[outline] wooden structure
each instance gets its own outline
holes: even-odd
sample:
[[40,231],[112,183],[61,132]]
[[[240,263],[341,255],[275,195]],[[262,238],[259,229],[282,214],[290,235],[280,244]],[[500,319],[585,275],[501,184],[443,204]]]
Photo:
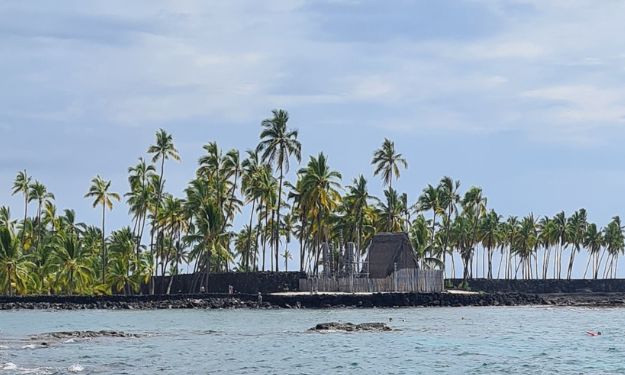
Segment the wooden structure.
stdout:
[[407,234],[403,232],[398,233],[379,233],[374,236],[368,250],[366,259],[363,265],[362,274],[367,276],[372,279],[385,279],[397,270],[414,270],[418,269],[418,261],[416,257]]
[[309,292],[337,292],[358,293],[401,292],[436,293],[444,291],[443,270],[433,270],[401,269],[384,278],[352,277],[331,278],[330,277],[299,279],[299,290]]

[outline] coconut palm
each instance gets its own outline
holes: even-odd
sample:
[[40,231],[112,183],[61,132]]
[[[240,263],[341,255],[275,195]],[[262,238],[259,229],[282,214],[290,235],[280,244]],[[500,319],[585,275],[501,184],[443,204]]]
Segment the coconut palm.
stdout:
[[583,277],[586,278],[586,275],[592,262],[592,278],[596,279],[598,275],[600,263],[600,253],[603,246],[604,245],[603,230],[599,229],[595,223],[588,224],[583,240],[583,245],[589,252],[588,262]]
[[[27,174],[26,170],[18,172],[13,185],[12,196],[19,193],[23,195],[24,201],[24,216],[23,223],[25,223],[28,216],[28,207],[30,187],[32,178]],[[22,230],[21,241],[23,246],[25,234],[23,228]]]
[[92,205],[95,209],[98,205],[102,205],[102,224],[101,228],[102,242],[101,260],[102,264],[102,283],[106,283],[106,266],[107,260],[105,234],[105,216],[106,208],[113,210],[113,200],[120,201],[120,195],[117,193],[109,191],[112,182],[105,180],[98,175],[92,179],[89,191],[85,194],[84,198],[93,198]]
[[514,241],[514,250],[520,258],[519,266],[522,268],[523,278],[528,279],[532,279],[532,258],[535,254],[538,242],[538,234],[537,223],[532,213],[522,219],[519,225],[517,235]]
[[494,210],[490,210],[481,220],[479,232],[479,239],[487,252],[488,268],[487,279],[493,279],[492,264],[493,251],[499,244],[499,240],[501,221],[501,216],[497,214]]
[[247,156],[241,164],[242,171],[241,184],[241,192],[246,199],[246,204],[252,203],[250,214],[249,225],[247,226],[248,232],[248,238],[245,242],[249,247],[246,252],[246,256],[244,260],[244,268],[249,270],[250,266],[249,261],[252,254],[252,246],[257,250],[257,243],[252,242],[253,234],[253,221],[260,195],[259,196],[260,179],[262,171],[262,164],[256,151],[248,150],[246,152]]
[[453,253],[453,249],[449,247],[452,219],[452,215],[457,215],[457,205],[460,199],[460,196],[458,192],[460,187],[460,181],[454,181],[451,177],[445,176],[440,181],[438,186],[440,205],[445,213],[442,222],[443,232],[442,248],[443,258],[447,252],[450,254],[452,270],[452,277],[455,278],[455,265]]
[[562,254],[568,245],[567,219],[563,211],[554,216],[553,220],[555,227],[555,232],[556,242],[558,246],[555,252],[556,258],[554,261],[554,278],[561,279]]
[[[347,193],[343,201],[348,215],[354,218],[355,230],[355,239],[359,257],[363,247],[364,226],[365,212],[369,206],[369,202],[372,198],[368,191],[367,181],[363,175],[358,176],[360,177],[354,179],[352,185],[347,187]],[[356,262],[360,262],[358,258]]]
[[35,244],[35,248],[38,249],[40,239],[42,230],[41,223],[42,208],[46,202],[48,202],[54,199],[54,195],[47,190],[46,186],[39,182],[40,181],[36,181],[30,185],[28,200],[37,202],[37,212],[35,228],[36,230]]
[[55,273],[55,285],[67,294],[71,295],[75,293],[83,294],[89,291],[89,289],[95,276],[92,265],[91,256],[89,249],[85,248],[83,242],[78,238],[77,234],[70,233],[66,234],[61,232],[56,239],[53,254],[51,272]]
[[[311,157],[307,166],[298,172],[301,176],[302,180],[302,199],[306,202],[306,206],[310,217],[313,221],[313,230],[316,235],[317,251],[314,272],[318,274],[318,264],[322,243],[327,242],[328,238],[328,223],[324,221],[324,218],[328,218],[330,213],[338,207],[340,198],[339,194],[341,174],[337,171],[332,170],[328,165],[326,156],[321,152],[317,157]],[[329,259],[323,259],[324,265]]]
[[[158,213],[161,202],[161,199],[164,187],[164,168],[166,159],[171,159],[177,161],[181,160],[179,153],[174,144],[172,135],[168,133],[163,129],[159,129],[156,134],[156,142],[148,148],[147,152],[152,155],[152,162],[154,163],[161,162],[160,171],[160,175],[156,193],[156,202],[155,206],[154,219],[158,217]],[[150,247],[150,251],[153,251],[153,244],[155,231],[154,220],[152,226],[152,233]]]
[[128,168],[129,175],[128,180],[130,187],[130,192],[125,194],[129,207],[129,211],[133,216],[134,221],[133,230],[133,238],[136,238],[136,251],[139,251],[149,207],[154,205],[155,196],[155,192],[151,183],[156,173],[155,167],[151,164],[147,164],[143,158],[140,158],[137,164]]
[[444,209],[442,205],[441,198],[442,191],[428,184],[419,197],[417,202],[414,208],[419,212],[423,212],[428,210],[432,210],[431,233],[431,241],[433,244],[434,239],[436,224],[436,219],[438,214],[444,214]]
[[407,168],[408,166],[407,161],[403,158],[402,154],[396,152],[394,142],[386,138],[385,139],[381,147],[381,148],[375,151],[371,162],[374,166],[374,176],[381,174],[384,184],[392,188],[392,182],[393,178],[398,179],[400,176],[400,171],[399,167]]
[[615,216],[605,229],[604,240],[608,256],[606,259],[604,277],[606,278],[610,277],[615,278],[617,274],[618,258],[619,254],[625,250],[625,237],[623,233],[623,227],[619,216]]
[[539,230],[539,239],[538,237],[539,244],[543,249],[543,255],[542,278],[547,279],[551,254],[552,247],[556,245],[558,240],[557,237],[557,228],[554,220],[545,215],[544,217],[540,219],[538,224]]
[[390,187],[384,191],[385,200],[376,199],[378,202],[377,209],[378,207],[378,217],[379,221],[377,226],[379,231],[388,232],[401,232],[404,224],[404,219],[402,215],[403,209],[399,196],[395,190]]
[[[481,218],[486,212],[487,199],[483,196],[481,187],[471,187],[465,194],[462,200],[463,213],[466,213],[473,225],[471,240],[471,248],[472,248],[470,261],[472,265],[474,255],[478,257],[477,261],[475,262],[476,266],[476,276],[478,272],[479,261],[479,253],[473,249],[478,243],[478,229]],[[470,271],[472,275],[473,267],[471,267]]]
[[567,280],[570,280],[572,276],[573,267],[575,256],[580,250],[583,243],[588,224],[586,210],[583,208],[573,213],[567,222],[567,234],[568,242],[572,245],[567,272]]
[[[257,150],[264,162],[274,165],[279,172],[278,193],[278,201],[275,210],[275,223],[280,223],[280,211],[282,203],[282,193],[284,173],[289,172],[289,158],[293,155],[299,164],[301,161],[301,145],[298,139],[298,130],[289,130],[287,126],[289,115],[287,111],[276,109],[272,111],[273,117],[261,121],[262,131],[260,135],[260,141]],[[277,224],[273,229],[275,245],[275,253],[276,271],[278,271],[278,250],[280,238]]]
[[0,226],[0,287],[4,290],[5,294],[12,295],[15,293],[24,294],[28,293],[28,287],[33,281],[33,275],[31,271],[35,266],[23,252],[19,241],[9,227],[4,226]]

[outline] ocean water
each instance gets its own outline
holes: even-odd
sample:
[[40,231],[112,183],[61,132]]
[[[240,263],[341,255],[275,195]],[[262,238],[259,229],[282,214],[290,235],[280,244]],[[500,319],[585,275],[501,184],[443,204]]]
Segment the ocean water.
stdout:
[[[200,374],[217,373],[240,374],[381,374],[541,374],[548,373],[571,374],[625,374],[625,309],[554,308],[540,307],[470,307],[466,308],[430,308],[311,310],[167,310],[145,311],[0,311],[0,374],[62,374],[71,373],[94,374]],[[30,335],[69,330],[115,330],[145,335],[139,338],[101,338],[82,340],[49,341],[49,347],[40,348],[38,342],[30,339]],[[318,323],[330,321],[354,322],[387,322],[396,331],[375,333],[311,333],[306,331]],[[585,334],[589,330],[602,330],[603,336],[591,337]]]

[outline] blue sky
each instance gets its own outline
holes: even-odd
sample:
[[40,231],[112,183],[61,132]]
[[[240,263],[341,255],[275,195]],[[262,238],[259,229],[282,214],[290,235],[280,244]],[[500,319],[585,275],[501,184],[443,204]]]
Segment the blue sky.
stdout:
[[[178,195],[192,176],[203,144],[215,140],[224,148],[252,148],[257,142],[259,124],[275,107],[289,110],[292,127],[299,128],[305,156],[323,151],[348,182],[361,172],[372,178],[371,153],[389,136],[410,163],[397,185],[414,200],[426,183],[435,183],[445,174],[462,181],[463,190],[473,185],[482,186],[491,206],[503,215],[548,214],[585,207],[591,219],[603,225],[615,214],[624,214],[625,152],[621,146],[625,137],[625,21],[625,3],[614,1],[494,1],[362,1],[352,0],[300,1],[28,1],[0,2],[0,152],[0,204],[10,204],[16,217],[21,210],[20,199],[9,194],[16,171],[24,168],[56,194],[58,208],[73,207],[82,221],[98,223],[98,214],[83,197],[95,173],[112,180],[115,191],[126,192],[126,169],[144,154],[158,127],[172,132],[184,162],[166,165],[167,188]],[[113,228],[128,224],[127,208],[120,205],[109,215]],[[375,193],[381,193],[381,184],[374,178],[371,185]]]

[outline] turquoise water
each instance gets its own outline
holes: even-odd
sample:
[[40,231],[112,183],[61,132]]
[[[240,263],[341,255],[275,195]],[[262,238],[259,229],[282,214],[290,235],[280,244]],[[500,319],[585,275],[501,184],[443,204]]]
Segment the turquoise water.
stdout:
[[[354,373],[425,374],[484,374],[503,373],[526,374],[557,373],[564,374],[625,373],[625,309],[546,308],[542,307],[475,307],[471,308],[428,308],[329,310],[203,310],[111,311],[12,311],[0,313],[0,374],[63,374],[72,372],[89,374],[216,373],[246,374],[269,373],[312,374]],[[28,336],[55,331],[103,329],[145,334],[142,338],[103,338],[54,343],[48,348],[31,349]],[[384,333],[306,333],[307,328],[326,321],[363,322],[385,321],[398,331]],[[588,337],[586,330],[601,330],[604,334],[599,337]]]

